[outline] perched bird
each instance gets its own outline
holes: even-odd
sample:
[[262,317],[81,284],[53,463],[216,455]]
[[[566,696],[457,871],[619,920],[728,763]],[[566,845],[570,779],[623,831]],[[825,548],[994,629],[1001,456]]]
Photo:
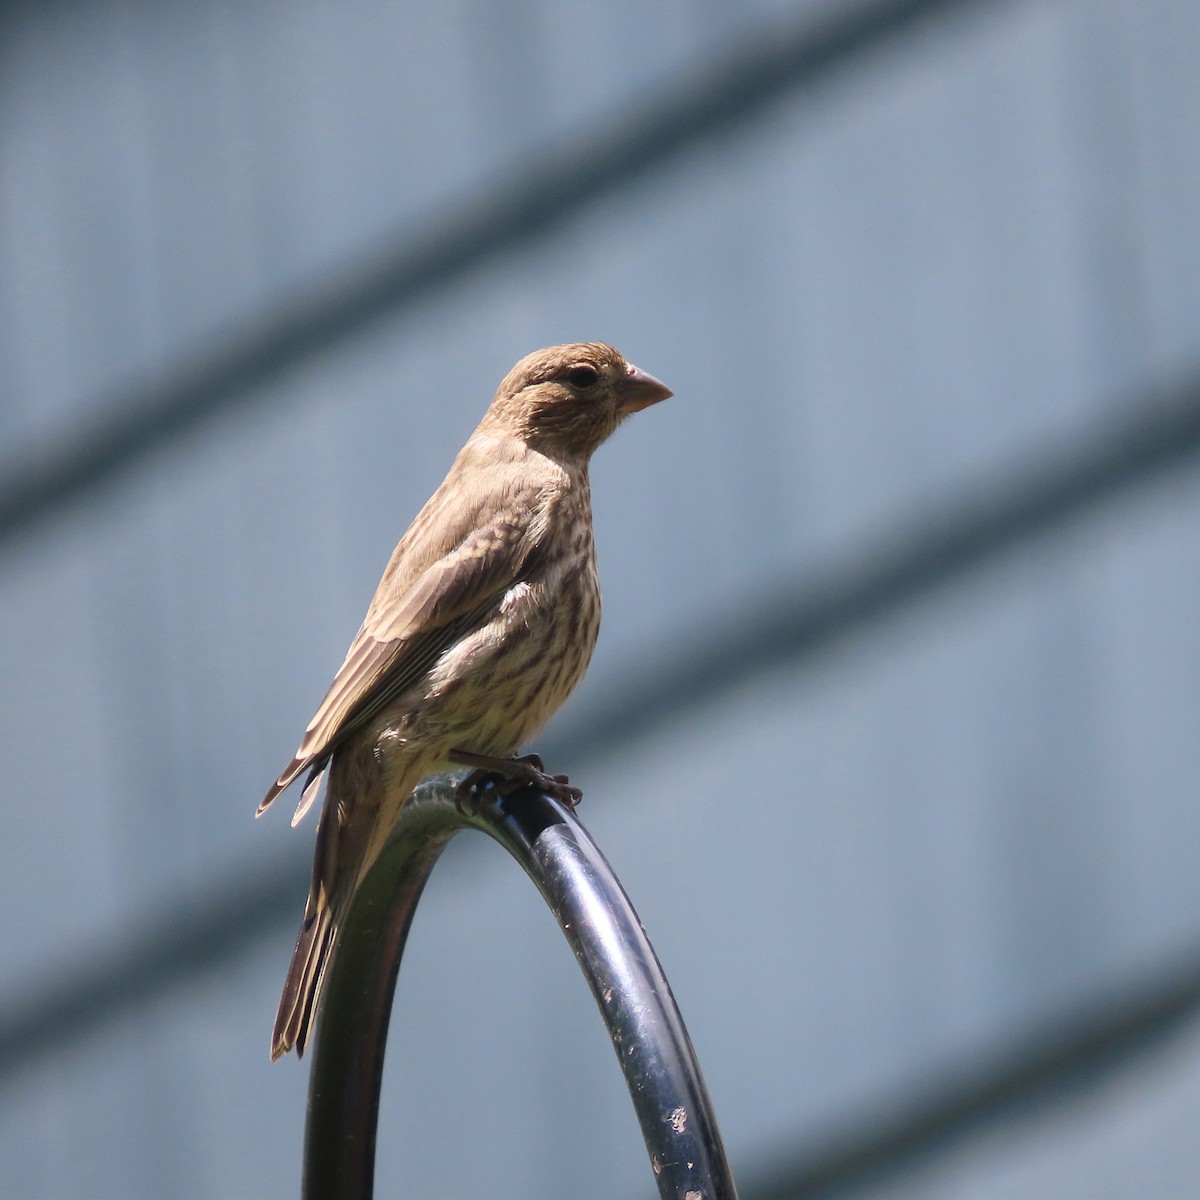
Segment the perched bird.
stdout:
[[363,622],[293,758],[259,804],[258,815],[305,771],[309,775],[292,825],[304,816],[328,771],[326,794],[318,826],[311,889],[274,1027],[271,1055],[275,1059],[294,1047],[302,1055],[339,925],[362,879],[377,859],[409,794],[422,778],[458,763],[539,785],[573,806],[581,794],[562,776],[545,776],[539,760],[512,758],[557,710],[585,673],[599,629],[600,601],[593,537],[588,468],[591,455],[627,415],[673,395],[665,385],[628,363],[616,349],[596,342],[546,348],[522,359],[504,379],[483,419],[394,551]]

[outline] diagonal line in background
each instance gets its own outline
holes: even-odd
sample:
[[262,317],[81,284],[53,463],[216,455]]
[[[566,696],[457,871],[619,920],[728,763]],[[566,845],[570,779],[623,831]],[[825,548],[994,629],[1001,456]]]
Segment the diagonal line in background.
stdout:
[[[1194,461],[1200,446],[1200,379],[1194,378],[1166,397],[1143,397],[1123,410],[1134,415],[1065,455],[1048,454],[1025,473],[929,510],[940,515],[899,528],[897,538],[882,537],[847,568],[759,598],[759,608],[713,637],[681,643],[676,656],[557,743],[571,761],[641,736],[649,722],[719,698],[723,689],[786,660],[792,667],[829,642],[880,622],[912,600],[1173,466]],[[635,178],[699,137],[727,128],[788,87],[821,78],[827,70],[933,14],[967,6],[964,0],[877,5],[815,40],[809,61],[794,54],[786,78],[759,64],[762,87],[743,79],[744,95],[715,82],[712,108],[696,107],[691,127],[670,125],[680,114],[667,106],[662,122],[639,118],[652,136],[630,149],[621,172],[585,196],[569,188],[549,205],[544,196],[523,208],[520,188],[503,189],[477,210],[436,227],[416,250],[402,249],[378,268],[345,275],[340,285],[301,306],[268,318],[249,335],[118,406],[121,417],[97,426],[0,487],[0,540],[14,534],[218,412],[261,381],[323,349],[375,317],[398,310],[493,253],[538,236],[578,211],[602,190]],[[1017,1041],[942,1091],[919,1098],[889,1121],[851,1125],[830,1150],[784,1162],[747,1192],[757,1200],[827,1194],[961,1134],[975,1122],[1087,1068],[1120,1067],[1126,1055],[1200,1010],[1200,962],[1180,954],[1167,969],[1120,993],[1100,992],[1067,1023],[1048,1022],[1045,1035]],[[141,939],[0,1014],[0,1073],[26,1065],[237,952],[276,923],[293,919],[295,880],[307,871],[301,856],[289,855],[256,878],[240,881],[219,907],[182,908],[141,931]],[[707,657],[697,658],[695,645],[710,647]]]
[[863,56],[965,10],[996,5],[1000,0],[871,0],[840,7],[820,18],[775,23],[755,41],[694,69],[672,89],[642,95],[634,107],[599,123],[595,121],[533,154],[509,177],[480,187],[480,199],[430,221],[421,232],[401,232],[340,273],[327,271],[296,299],[239,324],[239,331],[168,368],[163,377],[114,396],[92,401],[79,421],[10,467],[0,483],[0,544],[240,401],[262,403],[269,393],[253,389],[330,348],[382,316],[399,314],[498,252],[511,252],[564,224],[588,206],[656,170],[702,140],[732,130],[781,97],[821,83]]
[[[643,666],[643,675],[556,740],[555,759],[573,764],[638,740],[649,729],[698,706],[710,704],[746,680],[788,664],[794,670],[831,642],[882,622],[915,601],[1020,545],[1049,534],[1136,486],[1151,484],[1176,467],[1195,469],[1200,450],[1200,373],[1199,369],[1173,386],[1108,407],[1117,416],[1103,426],[1021,459],[1021,465],[931,505],[891,536],[877,539],[847,567],[759,599],[757,610],[742,608],[736,621],[716,621],[713,629],[679,638],[671,660]],[[293,918],[297,880],[307,877],[306,857],[292,852],[253,879],[242,879],[216,892],[226,898],[217,907],[180,906],[69,977],[0,1008],[0,1076],[26,1066],[197,973],[236,954],[277,922]],[[1195,979],[1182,1006],[1200,1005],[1200,978]],[[1141,998],[1149,1012],[1163,1000],[1151,991]]]
[[829,1200],[888,1176],[893,1188],[905,1190],[895,1172],[923,1165],[931,1155],[997,1119],[1019,1111],[1029,1117],[1031,1104],[1069,1103],[1083,1086],[1094,1096],[1096,1086],[1182,1030],[1200,1014],[1200,948],[1192,946],[1175,954],[1166,969],[1149,975],[1143,971],[1076,997],[1067,1008],[1053,1012],[965,1066],[946,1065],[936,1072],[936,1083],[913,1086],[905,1096],[892,1094],[872,1105],[875,1116],[851,1114],[842,1126],[813,1139],[821,1148],[802,1151],[743,1181],[744,1200]]
[[562,738],[543,738],[543,743],[555,760],[571,760],[654,734],[657,720],[696,708],[748,677],[805,659],[831,642],[879,622],[914,599],[1176,467],[1193,467],[1200,454],[1200,364],[1170,384],[1110,403],[1100,410],[1110,415],[1052,445],[1017,455],[1021,462],[897,518],[858,546],[845,566],[824,571],[807,567],[771,590],[741,598],[738,610],[679,635],[655,671],[656,663],[640,660],[638,684],[589,708],[586,724]]
[[156,919],[120,937],[92,946],[87,958],[62,971],[54,984],[35,990],[0,1011],[0,1080],[31,1067],[117,1019],[161,998],[170,989],[233,958],[266,933],[295,920],[299,911],[296,891],[311,869],[311,845],[301,851],[282,856],[265,869],[209,882],[203,903],[178,903],[160,910]]

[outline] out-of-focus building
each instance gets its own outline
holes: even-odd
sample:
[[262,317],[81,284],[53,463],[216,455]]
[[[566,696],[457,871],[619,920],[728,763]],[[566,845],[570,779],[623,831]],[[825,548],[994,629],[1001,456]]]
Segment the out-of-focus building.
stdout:
[[[606,621],[590,676],[538,747],[586,791],[581,816],[623,879],[663,960],[700,1056],[744,1197],[792,1195],[822,1155],[933,1105],[1127,1002],[1148,1011],[1200,950],[1200,8],[1125,0],[533,4],[59,2],[0,5],[0,750],[4,794],[0,859],[0,1155],[7,1194],[29,1198],[292,1196],[299,1181],[307,1064],[268,1063],[268,1033],[306,887],[313,826],[251,817],[338,665],[391,549],[518,356],[559,340],[606,339],[675,388],[676,398],[632,420],[598,455],[592,470]],[[484,839],[460,838],[433,877],[400,976],[380,1130],[379,1195],[571,1197],[653,1194],[639,1133],[603,1030],[552,919],[512,864]],[[1169,1197],[1200,1194],[1200,1024],[1184,1001],[1151,1040],[1012,1096],[845,1187],[879,1198]]]

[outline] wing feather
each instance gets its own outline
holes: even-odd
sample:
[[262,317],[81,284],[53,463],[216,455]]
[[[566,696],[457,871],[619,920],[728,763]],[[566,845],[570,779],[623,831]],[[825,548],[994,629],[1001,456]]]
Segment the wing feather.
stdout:
[[539,539],[530,535],[536,512],[531,505],[512,506],[469,533],[452,549],[422,571],[399,596],[389,586],[391,569],[386,573],[369,611],[327,693],[307,729],[294,758],[258,806],[260,813],[305,770],[321,765],[340,741],[421,680],[446,650],[479,625],[501,601],[507,590],[534,569]]

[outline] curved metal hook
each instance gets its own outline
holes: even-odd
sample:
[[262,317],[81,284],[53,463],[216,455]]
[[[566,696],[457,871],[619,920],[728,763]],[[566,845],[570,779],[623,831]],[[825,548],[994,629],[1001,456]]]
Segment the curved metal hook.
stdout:
[[667,980],[628,897],[592,839],[565,809],[547,796],[528,790],[501,799],[486,791],[474,812],[461,813],[454,803],[454,784],[443,779],[420,787],[403,808],[393,838],[362,887],[347,919],[326,980],[311,1072],[303,1186],[306,1200],[368,1200],[372,1196],[378,1107],[386,1036],[396,979],[408,931],[424,885],[445,845],[462,828],[482,829],[506,848],[532,879],[556,916],[590,985],[617,1052],[642,1129],[661,1198],[673,1200],[736,1200],[736,1191],[699,1066]]

